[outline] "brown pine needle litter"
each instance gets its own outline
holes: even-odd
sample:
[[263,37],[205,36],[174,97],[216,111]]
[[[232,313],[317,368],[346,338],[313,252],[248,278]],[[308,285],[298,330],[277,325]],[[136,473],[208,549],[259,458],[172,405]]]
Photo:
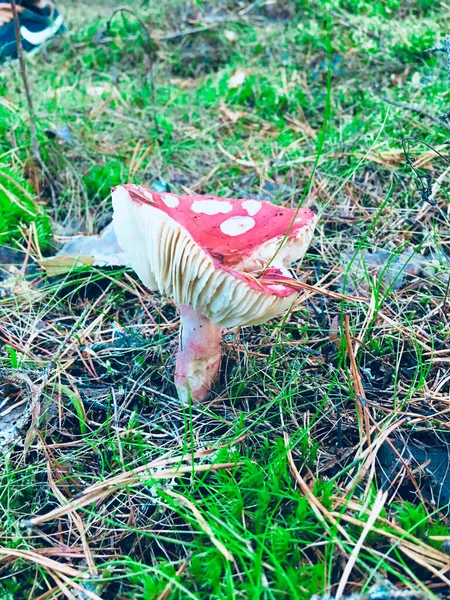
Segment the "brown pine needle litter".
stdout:
[[164,461],[155,461],[144,468],[140,467],[131,472],[127,472],[122,475],[103,482],[99,484],[95,484],[87,488],[76,498],[60,507],[53,510],[45,515],[32,518],[22,522],[23,527],[35,526],[59,518],[69,515],[73,515],[77,510],[96,502],[101,502],[116,491],[126,488],[132,487],[146,483],[150,480],[165,480],[183,476],[187,473],[192,473],[207,472],[211,470],[226,469],[235,467],[237,463],[207,464],[188,466],[178,466],[175,468],[158,470],[164,465]]

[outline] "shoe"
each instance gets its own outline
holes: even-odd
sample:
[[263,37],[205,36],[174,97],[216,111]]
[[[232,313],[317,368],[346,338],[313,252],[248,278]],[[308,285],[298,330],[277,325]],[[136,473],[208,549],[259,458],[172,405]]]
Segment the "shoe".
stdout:
[[[42,44],[54,36],[59,35],[67,31],[62,17],[58,11],[53,5],[42,8],[35,7],[31,3],[26,7],[17,5],[20,26],[21,40],[23,49],[28,52],[32,53],[39,49]],[[11,6],[9,0],[0,0],[0,64],[8,59],[14,59],[18,57],[15,30],[15,26]]]

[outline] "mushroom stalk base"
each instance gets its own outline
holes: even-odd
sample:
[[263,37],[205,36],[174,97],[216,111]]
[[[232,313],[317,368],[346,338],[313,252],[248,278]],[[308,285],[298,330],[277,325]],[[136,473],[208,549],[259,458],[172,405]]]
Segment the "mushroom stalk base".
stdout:
[[201,313],[188,306],[180,306],[181,326],[179,346],[176,363],[175,383],[177,387],[179,397],[182,402],[187,402],[190,394],[192,399],[199,401],[205,400],[216,382],[219,375],[222,354],[221,350],[222,328],[212,322]]

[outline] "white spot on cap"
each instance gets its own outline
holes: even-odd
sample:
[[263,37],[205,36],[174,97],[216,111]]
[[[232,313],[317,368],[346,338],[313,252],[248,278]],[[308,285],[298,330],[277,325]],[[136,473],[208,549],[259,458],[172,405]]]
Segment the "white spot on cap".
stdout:
[[161,194],[161,198],[166,206],[170,208],[174,208],[179,206],[179,200],[176,196],[167,194]]
[[145,197],[147,197],[150,201],[154,202],[153,195],[149,192],[146,190],[142,190]]
[[250,216],[253,216],[259,212],[259,211],[262,207],[262,203],[258,201],[254,200],[247,200],[242,203],[242,206],[247,212]]
[[220,225],[220,228],[223,233],[230,236],[237,236],[245,233],[254,227],[256,223],[254,219],[250,217],[242,216],[235,216],[229,218]]
[[229,201],[211,200],[197,200],[193,202],[191,207],[194,212],[201,214],[213,215],[222,214],[226,214],[232,210],[232,205]]

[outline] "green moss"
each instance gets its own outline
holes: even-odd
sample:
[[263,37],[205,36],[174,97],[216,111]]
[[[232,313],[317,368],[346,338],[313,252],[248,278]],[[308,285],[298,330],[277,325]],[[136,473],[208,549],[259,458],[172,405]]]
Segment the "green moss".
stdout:
[[49,245],[51,232],[50,221],[46,212],[45,208],[37,203],[34,191],[25,179],[6,167],[0,167],[0,246],[21,238],[21,227],[34,223],[40,247],[43,250]]

